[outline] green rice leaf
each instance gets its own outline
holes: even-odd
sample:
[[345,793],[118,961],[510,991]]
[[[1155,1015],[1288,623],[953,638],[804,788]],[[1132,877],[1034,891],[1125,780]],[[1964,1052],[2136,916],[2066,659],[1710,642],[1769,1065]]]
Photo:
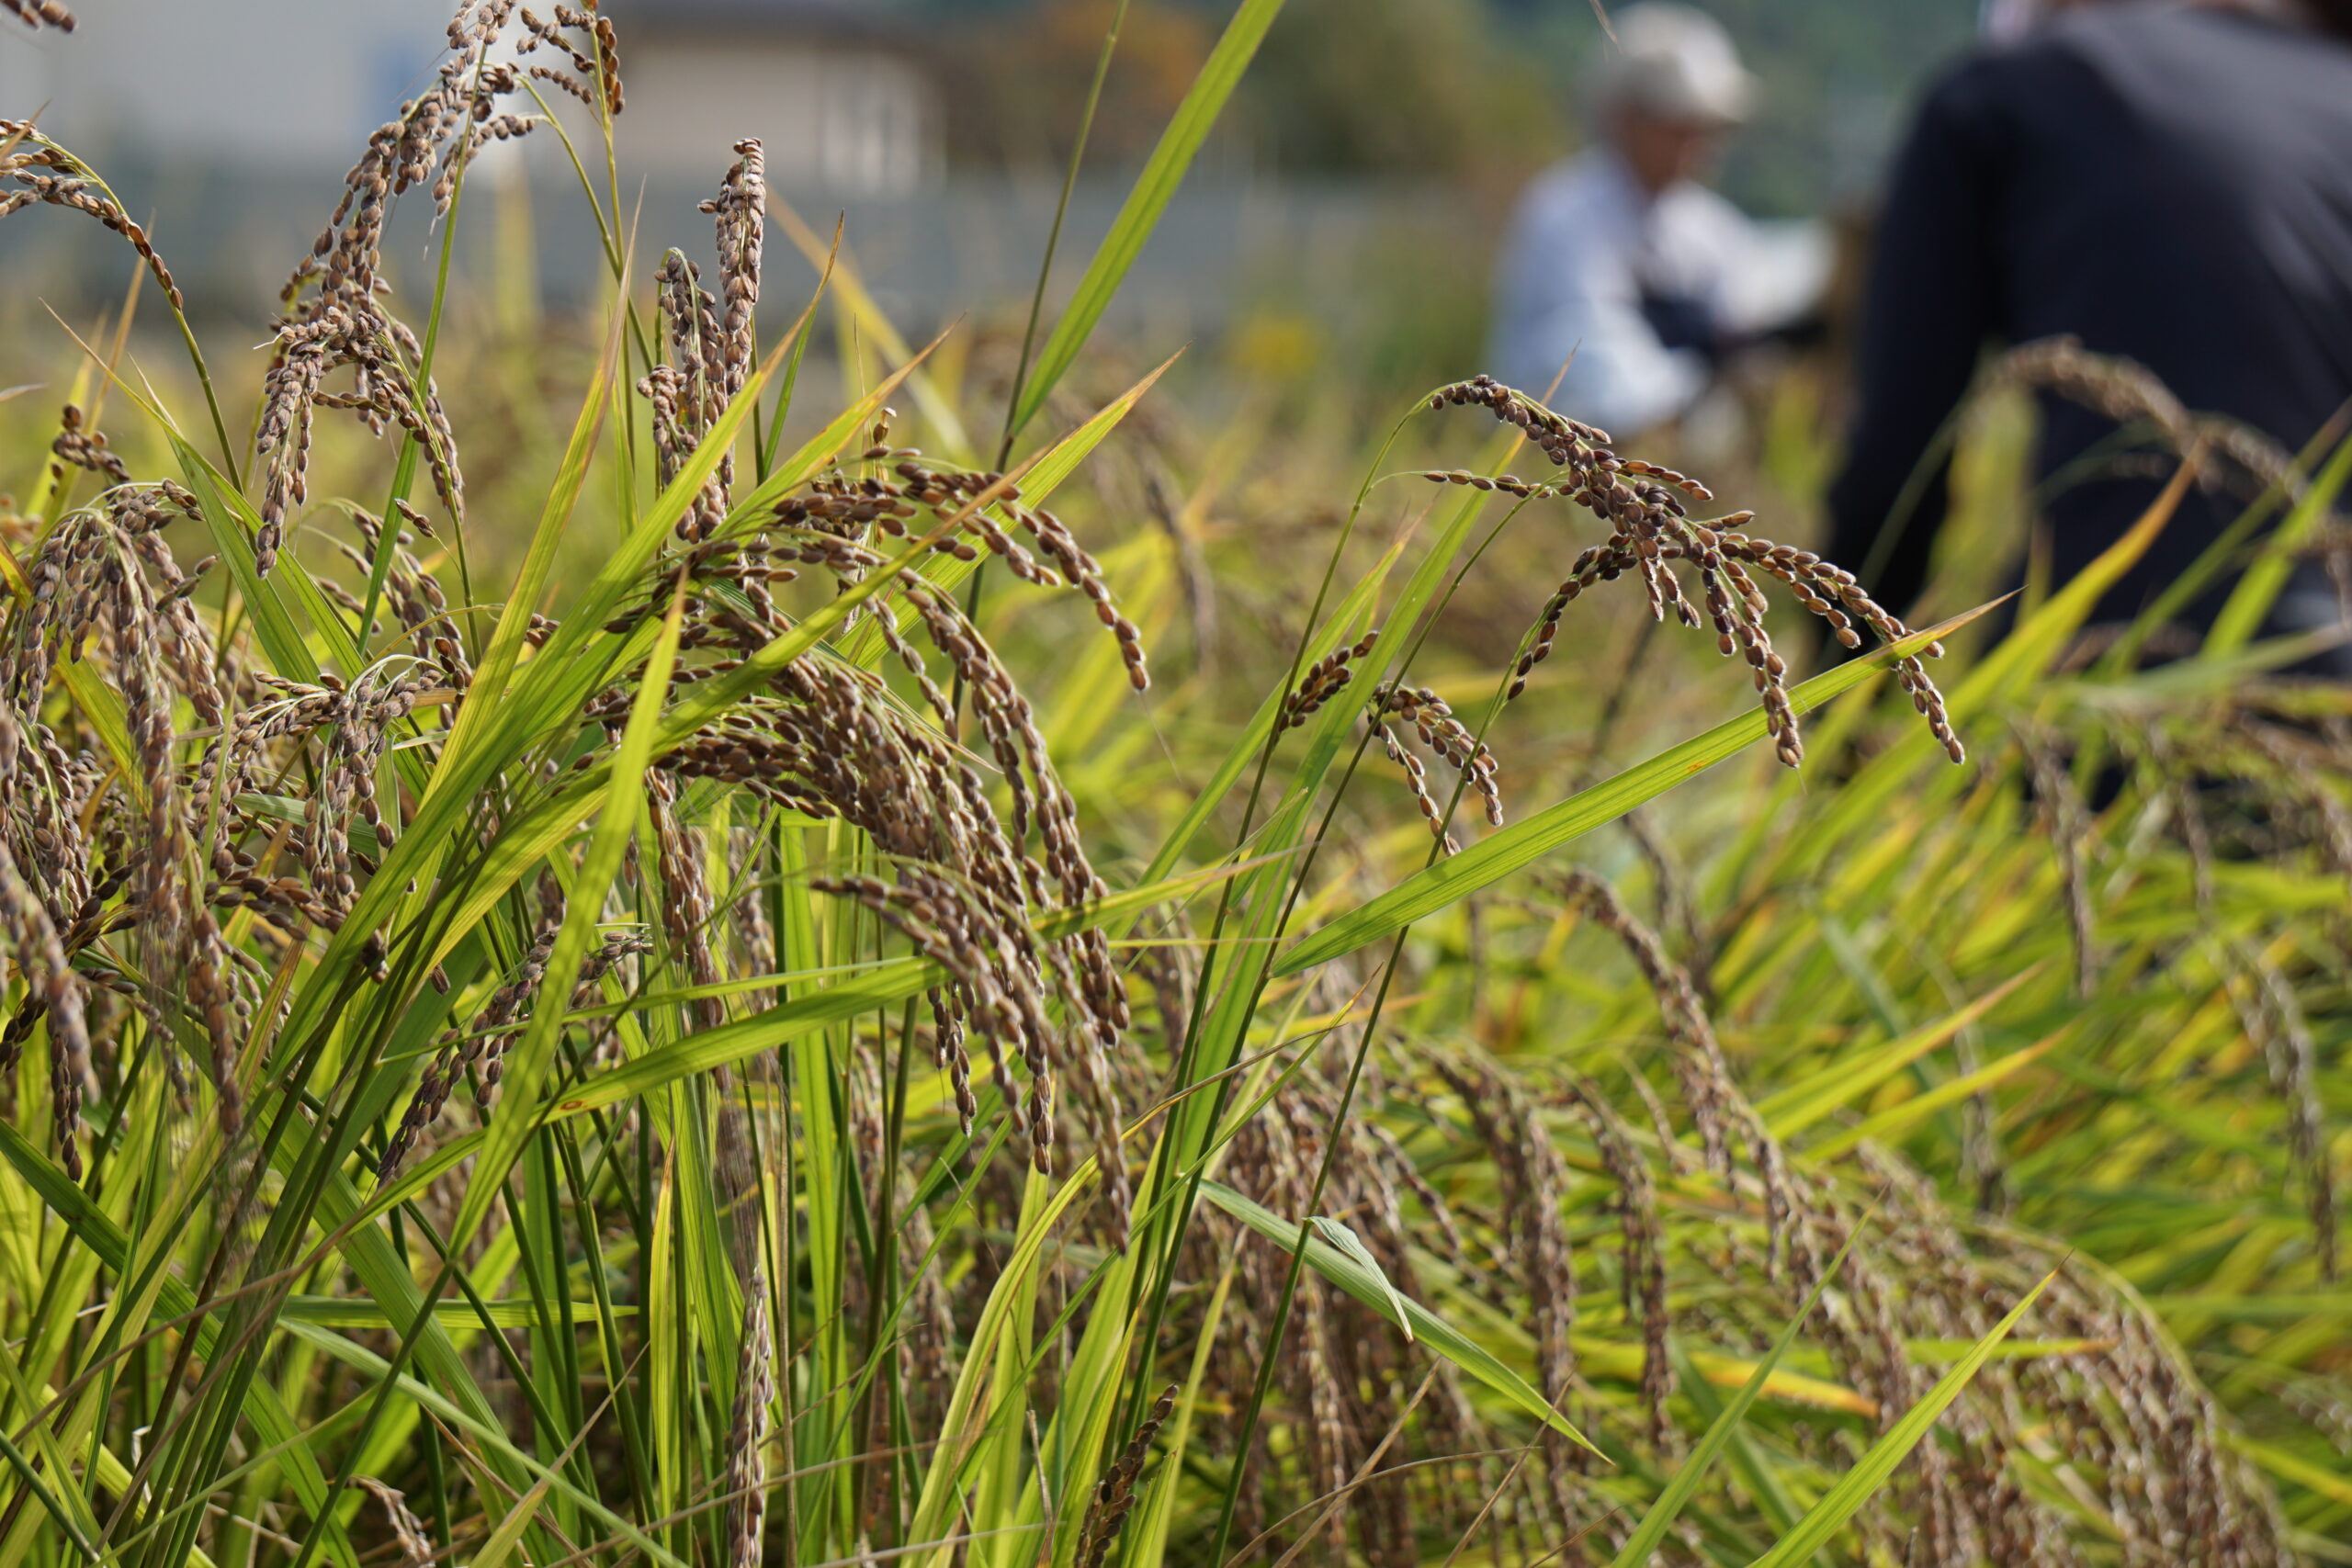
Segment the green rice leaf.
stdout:
[[1863,1227],[1857,1224],[1743,1386],[1724,1405],[1612,1562],[1611,1568],[1641,1568],[1666,1535],[1770,1380],[1775,1367],[1792,1346],[1831,1281],[1836,1278]]
[[1938,1111],[1964,1101],[2003,1081],[2046,1055],[2073,1032],[2070,1024],[2030,1045],[1906,1100],[1853,1126],[1838,1131],[1807,1148],[1809,1156],[1827,1160],[1865,1140],[1891,1138]]
[[2244,649],[2260,628],[2284,587],[2300,554],[2307,547],[2313,533],[2330,517],[2335,501],[2352,475],[2352,438],[2341,443],[2328,463],[2265,545],[2261,555],[2240,579],[2207,636],[2206,651],[2224,656]]
[[1080,282],[1074,296],[1041,349],[1012,422],[1015,434],[1029,423],[1075,360],[1146,243],[1281,7],[1283,0],[1243,0],[1188,91]]
[[1408,1343],[1415,1338],[1406,1296],[1390,1281],[1377,1261],[1353,1230],[1341,1222],[1317,1214],[1312,1222],[1317,1235],[1350,1263],[1374,1279],[1385,1294],[1387,1313],[1398,1325]]
[[2055,1277],[2055,1270],[2045,1277],[1991,1330],[1932,1387],[1928,1395],[1896,1422],[1799,1522],[1795,1528],[1750,1568],[1797,1568],[1810,1562],[1887,1481],[1934,1426]]
[[[1319,1227],[1307,1240],[1306,1262],[1327,1280],[1366,1306],[1388,1319],[1541,1424],[1599,1455],[1599,1450],[1518,1374],[1433,1311],[1396,1291],[1375,1267],[1361,1262],[1330,1243]],[[1218,1181],[1203,1180],[1201,1195],[1288,1252],[1298,1245],[1299,1227]]]
[[576,878],[567,891],[565,916],[549,956],[528,1027],[508,1055],[501,1113],[492,1122],[482,1155],[451,1231],[453,1246],[470,1239],[498,1197],[505,1177],[532,1131],[532,1115],[552,1060],[569,997],[580,973],[606,897],[644,807],[645,776],[653,756],[654,738],[680,642],[685,602],[685,579],[680,577],[667,617],[634,702],[607,783],[599,820]]

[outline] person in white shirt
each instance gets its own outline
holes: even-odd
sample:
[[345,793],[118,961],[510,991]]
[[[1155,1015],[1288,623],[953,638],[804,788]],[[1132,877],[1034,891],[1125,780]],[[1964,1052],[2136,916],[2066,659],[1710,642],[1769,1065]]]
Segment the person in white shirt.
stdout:
[[1730,203],[1697,182],[1725,132],[1745,119],[1756,90],[1723,28],[1700,10],[1661,0],[1645,0],[1614,16],[1617,46],[1593,72],[1588,96],[1600,144],[1538,176],[1523,195],[1506,238],[1496,283],[1490,364],[1502,380],[1539,396],[1567,366],[1552,402],[1561,412],[1627,437],[1683,413],[1709,385],[1716,365],[1732,347],[1803,312],[1818,291],[1820,267],[1785,265],[1786,247],[1775,247]]

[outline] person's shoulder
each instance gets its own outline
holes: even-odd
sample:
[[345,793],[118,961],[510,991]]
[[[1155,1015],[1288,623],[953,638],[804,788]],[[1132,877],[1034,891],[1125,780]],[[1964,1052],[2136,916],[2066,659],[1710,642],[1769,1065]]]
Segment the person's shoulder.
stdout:
[[2246,5],[2192,4],[2186,0],[2142,0],[2132,6],[2087,6],[2068,10],[2038,33],[2031,42],[2044,59],[2079,63],[2097,69],[2109,62],[2137,64],[2177,72],[2236,62],[2276,67],[2290,62],[2320,67],[2352,64],[2352,49],[2293,18]]
[[1596,151],[1588,150],[1561,159],[1537,174],[1526,186],[1526,199],[1552,205],[1564,204],[1582,205],[1603,199],[1609,195],[1610,173],[1604,158]]
[[[2035,117],[2048,104],[2083,102],[2091,95],[2150,93],[2151,85],[2233,75],[2247,80],[2276,70],[2298,76],[2311,69],[2316,40],[2307,30],[2244,7],[2175,0],[2138,0],[2132,4],[2086,5],[2068,8],[2016,41],[1978,49],[1932,78],[1920,108],[1922,124],[1965,131]],[[2352,51],[2324,43],[2315,52],[2352,60]]]
[[2015,40],[1976,48],[1932,77],[1928,97],[1962,101],[2046,85],[2052,74],[2093,69],[2108,57],[2230,47],[2247,33],[2291,36],[2293,29],[2231,6],[2187,3],[2183,0],[2138,0],[2135,4],[2086,5],[2069,7]]
[[1520,227],[1576,231],[1605,220],[1609,210],[1620,198],[1604,159],[1589,152],[1566,158],[1536,175],[1523,188],[1518,203],[1517,217]]
[[2006,45],[1978,48],[1951,62],[1930,76],[1922,99],[1924,113],[1956,115],[1977,111],[2006,96],[2016,78],[2032,71],[2044,41],[2038,38]]
[[2084,46],[2069,33],[2047,25],[2028,37],[2011,42],[1977,47],[1932,73],[1919,101],[1918,124],[1922,130],[1965,136],[1984,132],[2011,119],[2024,107],[2059,89],[2055,81],[2081,70]]

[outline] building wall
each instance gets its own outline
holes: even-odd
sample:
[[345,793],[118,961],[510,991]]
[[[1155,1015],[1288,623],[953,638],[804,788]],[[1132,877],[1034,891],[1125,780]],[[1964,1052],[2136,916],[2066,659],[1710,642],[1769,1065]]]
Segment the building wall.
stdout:
[[446,0],[99,0],[76,6],[78,28],[72,35],[0,26],[0,112],[17,118],[38,109],[44,129],[92,157],[123,150],[163,162],[184,159],[281,168],[325,161],[347,165],[367,134],[428,78],[451,9]]
[[[71,35],[0,25],[0,117],[39,115],[44,129],[96,161],[119,156],[164,167],[178,163],[266,174],[349,164],[368,133],[429,82],[451,7],[449,0],[96,0],[78,8],[80,27]],[[921,71],[888,48],[796,32],[778,19],[675,27],[655,10],[630,17],[624,34],[626,156],[650,174],[684,173],[723,164],[730,143],[744,135],[763,138],[777,179],[848,195],[902,195],[936,175],[942,161],[930,86]]]
[[[39,111],[43,127],[91,160],[153,236],[201,317],[258,339],[273,316],[277,288],[318,232],[368,133],[430,78],[451,0],[82,0],[75,34],[30,33],[0,18],[0,117]],[[621,21],[628,107],[617,125],[623,205],[641,218],[642,262],[673,243],[707,261],[712,222],[695,205],[713,192],[741,136],[763,139],[774,192],[828,238],[837,214],[867,282],[895,317],[919,336],[956,317],[1016,311],[1025,305],[1059,191],[1059,170],[947,172],[927,77],[882,34],[820,27],[804,39],[767,12],[720,25],[708,6],[667,17],[640,6]],[[1373,185],[1303,185],[1203,169],[1184,186],[1111,312],[1114,324],[1171,347],[1196,339],[1271,296],[1332,317],[1374,309],[1361,276],[1404,235],[1459,236],[1477,220],[1445,191]],[[554,307],[593,303],[605,283],[601,245],[560,147],[544,132],[490,151],[469,189],[458,249],[461,288],[492,277],[505,215],[526,206],[538,291]],[[70,310],[105,310],[118,301],[137,263],[118,239],[81,216],[35,207],[0,222],[0,269],[40,279],[39,299]],[[1125,199],[1134,170],[1102,167],[1081,179],[1069,214],[1055,292],[1068,290]],[[415,192],[400,203],[384,246],[388,275],[409,301],[428,288],[439,245],[428,198]],[[780,229],[770,231],[770,299],[794,301],[815,279]],[[36,310],[0,321],[0,360],[15,350],[12,333],[47,336],[47,318]]]
[[623,118],[628,159],[659,173],[689,172],[710,166],[738,139],[754,135],[763,141],[772,180],[862,197],[906,194],[938,175],[943,161],[928,81],[912,64],[880,51],[799,43],[781,35],[729,37],[699,32],[623,40],[628,104]]

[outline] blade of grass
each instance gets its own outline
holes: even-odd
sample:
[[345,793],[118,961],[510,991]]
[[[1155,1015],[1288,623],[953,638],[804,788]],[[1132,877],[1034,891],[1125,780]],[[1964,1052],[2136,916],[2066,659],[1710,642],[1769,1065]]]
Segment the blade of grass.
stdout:
[[1727,1445],[1783,1356],[1790,1349],[1869,1221],[1867,1216],[1850,1230],[1846,1241],[1826,1268],[1749,1378],[1711,1423],[1701,1441],[1692,1449],[1670,1482],[1641,1520],[1611,1564],[1611,1568],[1643,1568],[1697,1490],[1713,1463]]
[[1282,6],[1282,0],[1242,0],[1167,128],[1043,348],[1009,420],[1007,447],[1034,417],[1073,363],[1148,241]]
[[1807,1147],[1808,1157],[1824,1160],[1830,1159],[1866,1140],[1889,1138],[1940,1110],[1956,1105],[2009,1077],[2052,1050],[2075,1031],[2071,1022],[2039,1041],[1973,1071],[1942,1084],[1851,1127],[1840,1130]]
[[2204,646],[2210,654],[2227,655],[2242,649],[2261,628],[2313,532],[2328,518],[2335,499],[2352,475],[2352,439],[2345,440],[2264,547],[2261,555],[2239,580],[2209,633]]
[[654,739],[680,641],[685,602],[685,578],[681,574],[659,639],[632,705],[604,796],[596,828],[566,902],[566,914],[553,947],[529,1026],[509,1051],[502,1086],[501,1113],[493,1122],[449,1238],[453,1248],[463,1247],[484,1219],[499,1188],[531,1131],[543,1080],[552,1064],[557,1032],[601,916],[604,904],[644,807],[645,776],[653,756]]
[[1800,1568],[1810,1562],[1887,1481],[1924,1438],[2056,1276],[2054,1269],[2035,1285],[2016,1306],[1932,1387],[1928,1393],[1889,1429],[1774,1547],[1752,1564],[1750,1568]]
[[[905,362],[913,357],[907,343],[866,288],[838,228],[829,247],[785,199],[771,192],[767,203],[769,211],[809,264],[820,270],[820,295],[829,283],[838,303],[856,323],[858,332],[872,342],[888,361]],[[974,462],[974,449],[957,411],[930,375],[919,368],[906,378],[919,412],[927,423],[939,450],[956,463]]]
[[1756,1109],[1777,1137],[1786,1139],[1880,1084],[1909,1064],[1936,1050],[1982,1017],[2047,965],[2036,964],[1943,1019],[1874,1048],[1867,1060],[1842,1059],[1805,1080],[1758,1100]]
[[1046,243],[1029,307],[995,462],[1001,470],[1009,461],[1018,429],[1017,422],[1045,301],[1068,211],[1102,91],[1128,10],[1128,0],[1119,0],[1105,32],[1081,112]]
[[[1378,1272],[1334,1247],[1319,1234],[1309,1231],[1305,1261],[1328,1280],[1480,1382],[1528,1416],[1600,1456],[1600,1452],[1523,1379],[1433,1311],[1394,1289]],[[1215,1180],[1203,1180],[1199,1194],[1289,1253],[1295,1248],[1302,1227],[1279,1216],[1233,1189]]]

